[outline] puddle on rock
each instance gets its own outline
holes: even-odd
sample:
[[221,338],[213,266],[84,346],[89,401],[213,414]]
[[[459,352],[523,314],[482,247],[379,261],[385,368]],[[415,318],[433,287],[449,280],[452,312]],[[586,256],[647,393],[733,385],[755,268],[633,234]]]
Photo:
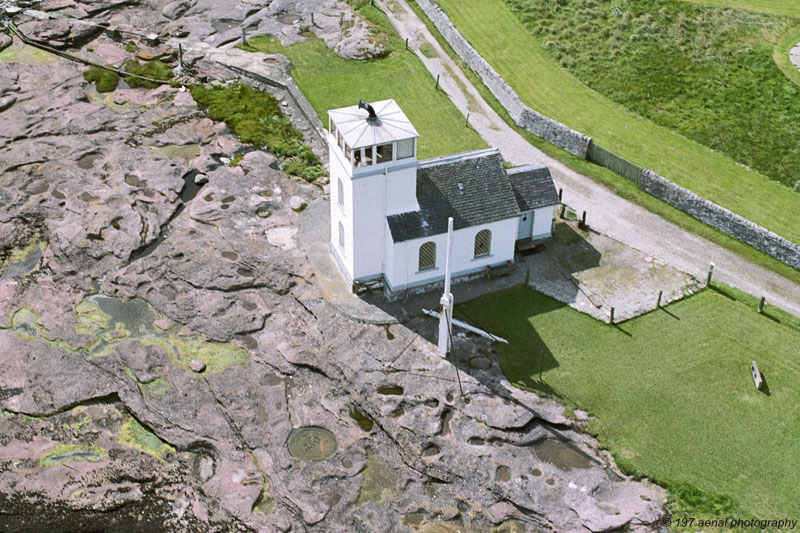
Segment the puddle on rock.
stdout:
[[541,461],[548,463],[560,469],[568,471],[574,469],[587,469],[592,467],[593,463],[586,455],[564,442],[554,439],[545,439],[532,445],[532,450]]
[[[218,374],[235,364],[245,365],[249,359],[249,352],[229,343],[208,342],[202,335],[180,335],[181,326],[174,326],[168,329],[161,329],[153,324],[163,318],[146,301],[136,298],[128,300],[102,295],[93,295],[86,298],[74,307],[77,314],[76,332],[90,337],[90,341],[79,349],[72,349],[64,341],[48,338],[44,329],[38,322],[38,315],[29,309],[22,308],[13,313],[11,319],[12,329],[20,338],[45,342],[53,347],[90,358],[107,356],[124,339],[134,340],[144,346],[159,346],[167,353],[172,363],[189,371],[190,360],[198,359],[206,363],[206,373]],[[154,392],[165,392],[168,383],[153,383]]]
[[374,423],[373,421],[359,410],[355,408],[350,408],[350,415],[357,423],[361,429],[368,433],[372,430]]
[[14,278],[28,274],[38,269],[39,263],[42,258],[43,252],[45,245],[34,240],[25,248],[14,253],[6,260],[5,264],[0,263],[0,280]]
[[82,169],[87,170],[93,168],[95,164],[98,160],[102,159],[103,155],[97,152],[92,152],[82,155],[77,161],[77,165]]
[[403,395],[404,390],[401,386],[395,385],[386,385],[378,387],[377,392],[383,395]]
[[182,159],[186,162],[199,156],[201,152],[201,148],[199,144],[188,144],[184,145],[167,145],[153,148],[161,153],[169,159],[178,158]]
[[511,477],[511,470],[507,466],[501,465],[497,469],[496,474],[496,478],[498,482],[506,482],[510,481]]

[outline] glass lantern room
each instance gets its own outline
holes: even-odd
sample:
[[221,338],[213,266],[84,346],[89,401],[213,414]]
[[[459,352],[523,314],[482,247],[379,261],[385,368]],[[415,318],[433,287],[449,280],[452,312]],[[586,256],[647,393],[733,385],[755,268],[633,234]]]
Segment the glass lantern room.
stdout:
[[361,102],[357,105],[329,111],[329,130],[332,137],[331,141],[336,144],[354,170],[367,168],[416,158],[418,133],[398,105],[393,99],[371,103]]

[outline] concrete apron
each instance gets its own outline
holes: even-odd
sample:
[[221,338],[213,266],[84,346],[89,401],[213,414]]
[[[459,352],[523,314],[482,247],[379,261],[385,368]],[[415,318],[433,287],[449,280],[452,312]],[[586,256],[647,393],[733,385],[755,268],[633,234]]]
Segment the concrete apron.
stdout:
[[[567,243],[566,239],[550,240],[543,251],[527,257],[518,257],[511,274],[490,280],[483,278],[453,285],[452,292],[457,304],[500,290],[525,283],[540,292],[604,322],[609,322],[612,306],[617,323],[656,309],[658,292],[663,291],[661,306],[695,292],[699,287],[697,280],[609,237],[593,232],[584,232],[584,238],[576,243]],[[383,325],[401,322],[421,314],[422,309],[438,310],[441,288],[421,294],[411,294],[396,301],[386,302],[382,291],[373,291],[360,297],[355,295],[330,250],[330,202],[319,198],[302,211],[297,245],[308,256],[324,299],[337,311],[358,322]],[[582,261],[588,247],[594,257],[590,262]],[[564,231],[574,232],[574,226],[563,222]],[[648,280],[655,280],[654,285],[647,287]]]

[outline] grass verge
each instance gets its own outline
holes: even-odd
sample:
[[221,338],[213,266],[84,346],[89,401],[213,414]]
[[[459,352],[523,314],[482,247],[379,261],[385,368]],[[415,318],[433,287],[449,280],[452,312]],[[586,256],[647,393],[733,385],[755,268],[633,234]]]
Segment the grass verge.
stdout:
[[[617,459],[624,471],[656,480],[669,489],[673,512],[687,516],[709,517],[733,513],[767,519],[800,514],[800,489],[792,475],[800,466],[800,444],[797,421],[800,410],[796,398],[800,391],[800,365],[795,354],[800,353],[800,319],[771,307],[758,315],[756,297],[717,284],[693,296],[614,327],[600,322],[522,285],[470,301],[455,309],[458,319],[461,308],[484,328],[509,340],[510,344],[497,346],[501,369],[514,385],[556,398],[569,407],[580,407],[595,416],[587,428]],[[748,367],[755,358],[767,382],[760,392],[754,388]]]
[[374,101],[391,98],[396,100],[420,134],[418,153],[420,159],[452,154],[464,151],[485,148],[486,144],[474,130],[465,126],[463,117],[444,92],[435,89],[435,80],[412,51],[405,50],[405,43],[399,37],[386,16],[377,8],[365,4],[357,11],[388,37],[387,53],[384,57],[365,60],[347,60],[330,51],[321,39],[315,38],[287,47],[266,36],[256,37],[250,40],[248,50],[284,54],[292,61],[292,76],[307,98],[324,124],[327,124],[327,110],[356,104],[359,99]]
[[756,12],[790,16],[800,16],[800,3],[789,0],[681,0],[685,2],[708,6],[748,10]]
[[800,70],[791,61],[789,55],[792,48],[798,43],[800,43],[800,23],[782,36],[774,50],[773,57],[774,61],[790,81],[800,86]]
[[719,204],[796,242],[800,242],[800,228],[795,219],[795,213],[800,212],[800,195],[758,173],[741,166],[723,155],[632,113],[586,86],[556,62],[501,0],[440,0],[439,3],[466,37],[531,107],[591,136],[600,144],[639,165],[649,168],[706,198]]
[[516,126],[510,116],[470,67],[458,56],[415,2],[410,0],[409,5],[425,23],[434,37],[465,74],[484,99],[503,120],[533,145],[548,155],[559,160],[571,169],[604,184],[615,193],[643,207],[673,223],[737,254],[745,259],[779,274],[795,282],[800,283],[800,271],[758,250],[703,223],[689,215],[642,191],[628,180],[605,168],[577,157]]
[[265,148],[279,157],[285,158],[284,170],[310,182],[326,173],[320,161],[310,148],[304,144],[302,134],[293,127],[289,118],[283,115],[276,99],[267,93],[261,92],[241,84],[235,84],[230,86],[205,87],[200,85],[190,87],[192,97],[201,107],[206,109],[214,120],[224,121],[233,132],[237,134],[242,142]]

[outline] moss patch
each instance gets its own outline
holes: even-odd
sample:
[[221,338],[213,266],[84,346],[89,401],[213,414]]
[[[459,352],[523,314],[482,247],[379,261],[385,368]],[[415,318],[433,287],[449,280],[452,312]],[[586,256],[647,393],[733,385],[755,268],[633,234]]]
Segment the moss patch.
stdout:
[[287,159],[283,169],[289,173],[310,181],[326,174],[319,159],[308,146],[304,144],[302,134],[292,126],[291,119],[282,114],[278,101],[271,95],[240,84],[234,84],[230,86],[205,87],[197,85],[190,87],[191,95],[200,107],[206,109],[214,120],[224,121],[239,137],[241,141],[265,148],[276,155]]
[[98,93],[104,93],[113,91],[116,89],[119,79],[119,75],[115,72],[92,65],[83,73],[84,80],[90,83],[95,83]]
[[165,63],[159,60],[152,60],[144,63],[140,63],[136,60],[131,60],[124,64],[123,70],[128,73],[158,80],[162,83],[153,82],[130,76],[125,77],[126,83],[132,88],[156,88],[161,84],[167,82],[173,78],[172,67]]
[[132,417],[121,427],[118,442],[123,445],[134,448],[164,460],[164,456],[170,452],[175,452],[174,448],[163,441],[156,435],[148,430]]
[[98,462],[104,460],[107,456],[107,451],[103,448],[94,446],[72,445],[59,445],[56,449],[43,455],[39,462],[41,467],[46,468],[68,463],[75,461],[81,461]]
[[357,505],[373,501],[383,504],[390,497],[397,494],[396,488],[398,476],[396,472],[391,469],[375,455],[368,454],[365,468],[363,472],[363,479],[359,496],[357,501]]

